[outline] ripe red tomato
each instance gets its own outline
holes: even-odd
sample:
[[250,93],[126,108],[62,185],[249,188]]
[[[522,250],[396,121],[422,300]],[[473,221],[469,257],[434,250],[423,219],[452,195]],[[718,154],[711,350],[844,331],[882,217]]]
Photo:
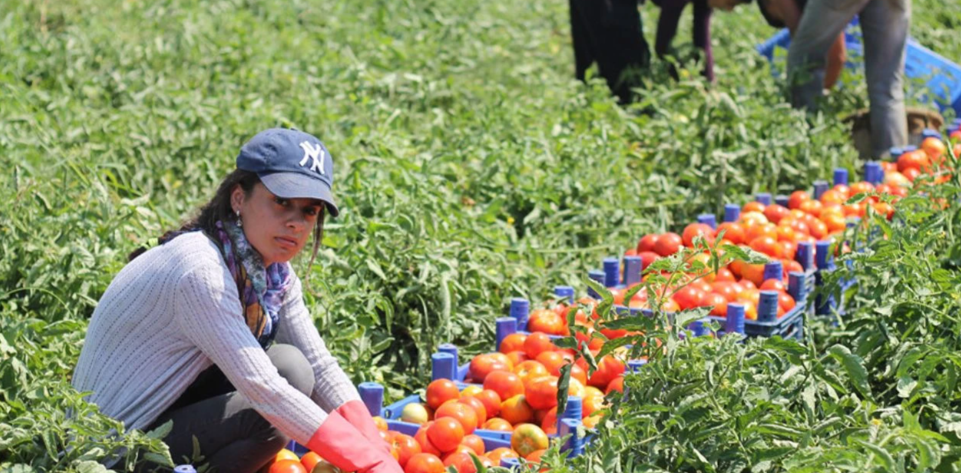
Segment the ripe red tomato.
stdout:
[[767,219],[772,223],[776,224],[783,218],[789,215],[790,211],[789,209],[780,205],[776,204],[772,204],[765,207],[764,214]]
[[[435,421],[444,418],[453,418],[461,424],[464,434],[470,434],[480,425],[478,415],[473,406],[463,403],[461,398],[446,402],[435,411]],[[479,407],[483,410],[483,404]]]
[[618,376],[611,381],[605,389],[605,395],[615,391],[623,393],[624,389],[623,384],[624,380],[624,376]]
[[655,261],[661,256],[656,253],[651,251],[646,251],[638,254],[642,261],[642,268],[647,268]]
[[508,366],[512,367],[530,359],[524,351],[512,351],[506,355],[509,361]]
[[714,282],[734,282],[736,279],[732,272],[728,268],[720,267],[717,272],[714,279]]
[[904,174],[907,169],[914,169],[918,171],[924,171],[930,168],[930,159],[926,153],[921,150],[916,150],[918,151],[908,152],[903,154],[897,159],[898,171]]
[[828,235],[828,231],[827,227],[824,222],[818,220],[813,222],[810,226],[810,232],[811,236],[818,240],[821,240]]
[[491,357],[490,354],[483,354],[475,356],[470,362],[468,375],[475,383],[482,383],[486,376],[491,372],[499,370],[506,370],[510,369],[507,364],[498,359]]
[[568,335],[569,331],[567,325],[566,320],[553,311],[546,310],[539,317],[529,319],[528,326],[528,330],[532,332],[542,332],[551,335]]
[[786,280],[788,274],[792,272],[804,272],[803,267],[799,262],[792,260],[782,260],[782,267],[784,268],[785,278]]
[[517,374],[526,385],[528,381],[542,377],[549,376],[549,372],[543,364],[535,360],[529,360],[515,366],[516,367],[511,371],[515,374]]
[[759,288],[759,290],[772,290],[776,291],[783,292],[787,290],[787,286],[781,280],[775,279],[769,279],[764,281]]
[[439,457],[442,453],[430,440],[427,434],[428,429],[435,423],[433,421],[429,421],[421,426],[415,434],[414,437],[415,441],[419,444],[423,453],[429,453]]
[[457,386],[453,381],[446,379],[438,379],[429,384],[426,391],[426,399],[428,407],[432,409],[436,409],[449,400],[460,398],[460,392]]
[[703,296],[703,292],[693,285],[689,285],[682,288],[675,293],[672,298],[678,305],[683,310],[689,309],[696,306],[697,304]]
[[641,238],[637,246],[636,250],[639,255],[644,252],[653,252],[657,241],[659,239],[659,235],[655,234],[648,234]]
[[483,455],[485,450],[485,445],[482,438],[475,434],[471,434],[465,436],[461,443],[463,445],[469,448],[477,455]]
[[501,417],[515,426],[519,424],[532,421],[534,417],[534,411],[527,402],[525,395],[521,394],[507,399],[501,403]]
[[458,452],[447,456],[443,463],[445,467],[449,467],[453,466],[458,473],[476,473],[477,470],[470,455],[463,452]]
[[839,205],[843,204],[847,199],[846,195],[835,189],[829,189],[821,195],[820,199],[822,206],[826,206]]
[[682,236],[669,232],[660,235],[655,244],[654,252],[661,256],[671,256],[679,250],[683,242]]
[[484,425],[482,429],[487,430],[499,431],[512,432],[514,427],[508,421],[504,419],[499,417],[489,419]]
[[697,289],[702,293],[711,292],[712,288],[711,284],[703,279],[699,279],[692,282],[688,285]]
[[684,245],[688,247],[694,247],[694,238],[699,236],[703,238],[709,245],[713,245],[714,242],[715,232],[709,225],[701,223],[693,223],[686,226],[682,234],[682,240]]
[[712,292],[722,296],[729,302],[736,300],[737,295],[741,288],[737,287],[735,283],[728,281],[717,281],[712,284]]
[[571,379],[574,379],[578,381],[583,385],[587,385],[587,377],[586,372],[580,367],[575,364],[571,366],[571,374],[570,372]]
[[918,168],[911,167],[899,172],[909,181],[913,182],[920,176],[921,172]]
[[436,448],[442,452],[449,452],[458,446],[466,435],[460,422],[453,418],[449,417],[445,417],[434,420],[432,425],[427,428],[427,436],[430,441]]
[[311,472],[316,465],[323,460],[317,453],[310,451],[303,455],[300,459],[300,461],[308,472]]
[[819,216],[823,207],[821,201],[812,199],[812,200],[805,201],[800,204],[799,209],[808,214],[815,216]]
[[566,318],[561,316],[555,311],[548,309],[540,309],[533,312],[530,316],[527,329],[532,332],[542,332],[553,335],[565,336],[570,334],[566,322]]
[[731,244],[737,245],[743,243],[745,235],[745,229],[740,223],[732,222],[725,222],[718,225],[717,231],[716,235],[720,235],[723,231],[723,238],[731,242]]
[[494,390],[485,389],[474,395],[474,397],[478,399],[484,405],[486,413],[488,419],[498,416],[500,405],[502,401],[499,396]]
[[508,399],[514,396],[524,394],[524,386],[520,377],[513,373],[508,371],[496,371],[487,376],[484,382],[484,389],[490,389],[497,393],[501,399]]
[[557,405],[558,385],[558,377],[549,376],[532,381],[526,390],[525,396],[527,401],[532,408],[536,410],[547,410]]
[[548,335],[542,332],[536,332],[529,335],[525,341],[524,346],[524,351],[529,357],[535,360],[540,353],[554,351],[557,349]]
[[543,365],[551,376],[559,376],[560,368],[569,362],[564,357],[561,352],[553,351],[549,352],[542,352],[535,360]]
[[[540,422],[540,426],[545,433],[549,435],[553,435],[557,433],[557,422],[556,407],[553,407],[545,412],[544,416]],[[584,403],[593,398],[589,397],[584,399]]]
[[391,445],[398,453],[397,459],[402,468],[406,465],[410,458],[417,454],[422,453],[421,445],[418,443],[414,437],[397,432],[394,432],[391,438]]
[[605,389],[610,382],[615,378],[622,375],[625,371],[625,364],[614,357],[609,355],[601,359],[598,364],[598,369],[588,378],[588,385],[601,389]]
[[778,241],[777,244],[779,248],[779,254],[780,258],[785,259],[793,260],[795,258],[797,249],[797,243],[793,241]]
[[421,454],[414,455],[407,464],[404,473],[445,473],[445,466],[438,456],[427,453],[419,453]]
[[517,454],[511,448],[505,447],[501,447],[487,453],[486,455],[491,461],[495,465],[500,465],[502,459],[507,458],[517,458]]
[[880,202],[873,204],[872,209],[880,215],[885,216],[889,220],[893,219],[894,211],[894,207],[886,202]]
[[281,460],[274,463],[270,466],[269,473],[306,473],[308,472],[300,460],[286,459],[285,460]]
[[713,316],[726,317],[727,313],[727,308],[728,300],[724,295],[713,293],[707,293],[701,300],[700,306],[713,307],[709,314]]
[[527,337],[527,334],[517,333],[511,333],[502,340],[499,350],[502,353],[507,354],[514,351],[523,351],[523,344]]
[[864,181],[860,181],[850,185],[850,190],[851,196],[864,193],[872,193],[875,189],[874,185],[868,182]]
[[788,294],[784,292],[780,292],[778,296],[778,302],[779,308],[786,312],[789,311],[795,307],[796,303],[793,297]]
[[665,313],[675,313],[681,310],[680,306],[672,299],[668,299],[661,306],[661,311]]
[[799,190],[792,193],[789,198],[788,204],[788,208],[793,209],[800,208],[802,203],[811,200],[811,196],[807,192]]
[[742,280],[740,281],[743,286],[745,282],[751,282],[755,286],[763,283],[764,264],[744,264],[742,271]]

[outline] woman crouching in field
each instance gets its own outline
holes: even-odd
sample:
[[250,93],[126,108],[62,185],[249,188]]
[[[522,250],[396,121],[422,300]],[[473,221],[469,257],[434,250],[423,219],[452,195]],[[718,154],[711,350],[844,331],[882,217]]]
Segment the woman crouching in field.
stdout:
[[326,348],[304,304],[301,281],[289,263],[314,233],[312,264],[321,241],[325,213],[338,214],[331,190],[333,165],[327,150],[317,138],[297,130],[269,129],[255,136],[242,147],[234,170],[195,219],[161,237],[159,246],[132,254],[130,262],[116,275],[95,309],[72,383],[107,415],[124,422],[127,428],[150,430],[173,420],[172,430],[165,439],[176,462],[190,456],[195,438],[206,461],[217,472],[254,472],[267,463],[293,438],[345,471],[401,472],[352,383]]

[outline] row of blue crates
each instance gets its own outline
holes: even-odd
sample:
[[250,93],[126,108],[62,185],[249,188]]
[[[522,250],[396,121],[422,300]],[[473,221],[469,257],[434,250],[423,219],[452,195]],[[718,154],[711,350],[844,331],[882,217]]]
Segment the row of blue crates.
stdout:
[[[710,316],[689,326],[695,336],[709,335],[705,321],[717,322],[722,329],[714,335],[737,332],[748,336],[802,338],[805,306],[816,315],[828,315],[839,309],[832,295],[819,295],[811,304],[808,298],[822,283],[827,274],[836,269],[829,240],[815,243],[803,242],[799,244],[796,259],[806,271],[789,273],[788,291],[797,303],[796,307],[780,318],[776,318],[777,292],[762,291],[757,321],[744,320],[744,305],[729,304],[727,318]],[[383,406],[384,389],[380,384],[367,382],[357,386],[363,401],[372,415],[384,417],[390,430],[414,436],[420,425],[400,421],[404,406],[423,400],[415,393],[389,405]],[[623,289],[639,282],[643,269],[640,257],[626,256],[622,261],[616,258],[605,258],[602,269],[591,271],[589,277],[608,288]],[[558,432],[553,438],[570,436],[563,449],[572,456],[581,455],[592,437],[579,435],[584,431],[581,421],[582,399],[571,396],[564,413],[558,417]],[[469,363],[460,364],[458,347],[444,343],[432,357],[432,379],[451,379],[462,389],[466,388]],[[503,339],[513,333],[525,333],[531,304],[527,299],[513,298],[510,305],[509,316],[496,319],[494,352],[498,350]],[[478,429],[474,432],[483,440],[487,451],[511,446],[511,433]],[[813,188],[814,198],[818,198],[833,185],[849,184],[849,172],[839,167],[833,173],[833,182],[815,181]],[[866,162],[864,169],[864,180],[875,184],[883,182],[884,174],[879,162]],[[757,193],[753,199],[765,205],[776,203],[787,207],[788,196]],[[577,292],[570,286],[555,286],[554,297],[571,305]],[[723,222],[736,221],[740,215],[740,205],[729,204],[724,207]],[[781,263],[777,261],[765,265],[765,279],[783,276]],[[616,307],[621,316],[653,315],[649,309]],[[716,217],[712,214],[701,214],[696,220],[716,228]],[[645,360],[628,361],[629,370],[636,371],[646,364]],[[501,466],[511,468],[522,465],[518,459],[503,459]],[[307,453],[305,448],[293,442],[287,447],[299,454]],[[913,147],[891,149],[892,157],[918,148]],[[949,132],[961,127],[961,118],[950,126]],[[941,136],[929,129],[924,136]],[[587,295],[599,298],[590,288]],[[855,282],[849,281],[842,286],[849,287]]]
[[[704,319],[693,323],[690,328],[696,336],[707,335],[707,322],[717,322],[721,327],[717,335],[728,333],[738,333],[753,337],[769,337],[777,335],[783,338],[803,338],[803,313],[806,302],[807,295],[813,291],[816,271],[813,262],[814,245],[808,242],[799,243],[797,260],[806,268],[806,272],[790,272],[788,279],[788,292],[796,302],[796,306],[781,317],[777,317],[778,295],[777,291],[761,291],[756,320],[745,320],[745,308],[742,304],[729,303],[727,317],[708,316]],[[640,280],[640,258],[627,255],[624,259],[625,270],[623,282],[611,285],[619,272],[620,263],[617,258],[605,258],[603,270],[590,271],[591,278],[609,288],[623,289],[631,286]],[[763,279],[783,279],[783,267],[781,261],[773,261],[765,264]],[[650,309],[639,309],[624,307],[615,308],[623,315],[654,315]],[[817,248],[829,246],[831,242],[818,242]]]
[[[908,152],[916,151],[918,147],[913,145],[909,145],[904,147],[893,147],[889,149],[889,153],[892,160],[896,160],[901,154]],[[936,130],[930,129],[926,129],[922,131],[921,140],[931,137],[944,140],[944,136]],[[961,129],[961,118],[953,120],[947,127],[947,132],[949,135],[957,130]],[[869,179],[868,169],[865,167],[865,181],[873,182]],[[883,180],[883,171],[880,174]]]
[[[693,322],[689,328],[695,336],[709,335],[706,322],[716,322],[721,328],[716,336],[737,332],[748,336],[795,338],[802,338],[805,307],[809,307],[818,315],[830,314],[837,307],[833,298],[820,296],[810,305],[808,297],[821,282],[827,273],[836,269],[832,255],[830,241],[820,241],[815,244],[804,242],[799,244],[796,259],[806,271],[789,273],[788,291],[797,303],[796,307],[780,318],[776,318],[777,296],[776,291],[762,291],[757,321],[744,320],[744,305],[729,304],[727,318],[710,316],[703,320]],[[388,429],[414,436],[420,425],[400,421],[402,411],[407,404],[423,402],[420,395],[413,394],[387,406],[383,405],[383,387],[376,383],[362,383],[358,388],[363,401],[373,415],[382,417],[388,422]],[[628,256],[623,259],[624,272],[621,271],[621,261],[616,258],[605,258],[602,270],[590,271],[590,277],[606,287],[622,289],[639,282],[643,268],[641,258]],[[580,455],[591,439],[590,435],[579,436],[583,430],[581,421],[582,399],[571,396],[564,413],[558,417],[558,433],[550,437],[570,437],[562,449],[574,456]],[[470,385],[466,380],[470,363],[460,363],[458,347],[444,343],[432,357],[432,380],[451,379],[462,390]],[[530,300],[515,297],[510,304],[509,316],[496,319],[494,352],[498,350],[503,339],[514,333],[525,333],[530,309]],[[474,432],[483,440],[487,451],[511,446],[511,432],[478,429]],[[865,180],[877,184],[883,181],[883,171],[878,163],[868,162],[865,166]],[[573,304],[576,292],[572,286],[555,286],[554,291],[555,298]],[[772,202],[786,206],[788,196],[757,193],[753,199],[767,206]],[[765,279],[783,277],[783,268],[778,260],[765,265]],[[727,204],[722,221],[736,221],[740,215],[740,205]],[[621,316],[653,315],[649,309],[616,307]],[[849,177],[847,169],[839,168],[833,172],[833,184],[849,184]],[[814,197],[819,198],[830,186],[827,181],[815,181],[814,186]],[[705,214],[698,217],[698,222],[716,227],[715,215]],[[646,364],[646,360],[630,360],[627,367],[631,371],[636,371]],[[503,459],[501,466],[512,468],[520,465],[519,459]],[[304,448],[292,443],[291,449],[303,454]],[[599,297],[595,292],[588,290],[588,295]]]
[[[362,401],[372,416],[378,416],[385,419],[389,430],[412,436],[419,430],[420,425],[402,421],[401,418],[404,407],[410,404],[423,402],[419,394],[413,394],[388,405],[384,406],[384,387],[376,382],[363,382],[357,387]],[[557,433],[548,436],[552,438],[569,437],[560,450],[567,452],[569,456],[576,456],[583,453],[584,445],[590,441],[590,436],[582,435],[584,431],[581,419],[583,405],[580,397],[570,396],[564,413],[558,417]],[[473,433],[483,440],[485,452],[501,448],[511,448],[511,432],[476,429]],[[450,361],[456,359],[448,352],[440,352],[431,357],[434,363],[432,370],[434,374],[431,380],[448,379],[455,372],[443,367],[451,365]],[[300,457],[310,450],[292,440],[286,447]],[[513,458],[504,458],[499,466],[510,468],[521,466],[521,460]],[[462,391],[468,384],[454,380]]]
[[[802,338],[803,334],[803,314],[805,306],[815,315],[823,316],[832,314],[840,309],[840,305],[831,294],[818,294],[812,302],[807,300],[808,296],[814,294],[817,287],[821,287],[828,273],[836,269],[832,252],[832,240],[823,240],[815,243],[799,242],[796,259],[804,269],[803,273],[790,273],[788,283],[788,292],[796,301],[797,307],[783,317],[772,320],[769,315],[770,307],[758,308],[758,321],[743,320],[743,308],[733,304],[735,310],[724,320],[714,316],[707,319],[717,322],[722,326],[721,335],[734,331],[750,336],[774,336]],[[623,289],[639,282],[643,268],[641,258],[634,256],[625,256],[622,261],[615,257],[604,258],[602,269],[589,271],[589,278],[610,289]],[[827,190],[836,185],[850,185],[849,171],[843,167],[833,170],[833,181],[818,180],[813,183],[813,197],[818,200]],[[884,182],[884,169],[879,161],[864,162],[863,175],[864,181],[877,185]],[[787,207],[789,196],[759,193],[754,195],[754,200],[765,205],[775,203]],[[736,204],[726,204],[724,208],[723,222],[733,222],[739,218],[741,206]],[[766,264],[764,279],[775,278],[781,269],[780,261]],[[716,216],[712,214],[702,214],[697,217],[697,221],[716,228]],[[913,146],[902,148],[892,148],[891,155],[896,157],[905,152],[918,150]],[[924,137],[943,138],[939,132],[929,129],[924,131]],[[949,132],[961,129],[961,119],[956,119],[948,127]],[[703,335],[702,324],[695,322],[690,328],[695,331],[695,335]],[[853,286],[856,281],[843,281],[841,287],[843,291]],[[589,290],[590,296],[599,297],[595,292]],[[640,310],[649,316],[650,310]]]
[[[401,416],[404,407],[412,403],[422,403],[422,398],[417,394],[413,394],[382,408],[383,396],[383,388],[375,383],[362,383],[359,387],[362,399],[372,413],[377,412],[387,421],[389,429],[413,436],[421,426],[402,421]],[[565,410],[558,417],[557,433],[549,435],[550,438],[558,438],[569,437],[561,449],[571,456],[577,456],[583,453],[584,446],[590,441],[590,436],[582,435],[584,431],[582,422],[583,402],[580,397],[569,396]],[[461,391],[472,384],[465,382],[469,363],[459,364],[459,355],[457,347],[451,344],[444,344],[431,356],[432,366],[431,380],[446,379],[453,381]],[[477,429],[473,432],[484,441],[486,452],[503,447],[511,448],[512,432],[507,432],[482,429]],[[503,459],[501,466],[510,467],[517,466],[521,463],[516,459]]]
[[[943,112],[950,109],[954,110],[955,116],[961,116],[961,66],[926,48],[912,38],[908,38],[906,47],[904,75],[908,78],[923,81],[926,89],[931,95],[924,94],[919,98],[922,102],[935,104]],[[863,55],[863,39],[859,26],[858,18],[856,16],[845,30],[845,43],[847,50],[847,60],[846,67],[857,68]],[[792,42],[788,29],[782,29],[772,37],[756,47],[757,51],[773,63],[778,49],[787,50]],[[909,91],[913,85],[908,84]]]

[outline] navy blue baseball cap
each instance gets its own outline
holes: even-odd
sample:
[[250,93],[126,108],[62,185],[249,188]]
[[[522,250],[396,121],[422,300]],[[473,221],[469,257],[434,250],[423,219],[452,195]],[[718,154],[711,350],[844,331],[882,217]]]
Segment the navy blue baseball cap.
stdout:
[[241,148],[236,164],[238,169],[255,172],[270,192],[282,198],[312,198],[325,202],[330,214],[335,217],[340,214],[332,195],[333,165],[331,156],[324,144],[314,136],[298,130],[278,128],[271,128],[257,134]]

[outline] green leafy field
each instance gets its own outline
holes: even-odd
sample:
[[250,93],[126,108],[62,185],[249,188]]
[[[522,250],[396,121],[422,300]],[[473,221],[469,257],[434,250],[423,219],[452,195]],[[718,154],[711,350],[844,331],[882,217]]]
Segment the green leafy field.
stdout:
[[[638,108],[617,108],[600,80],[586,86],[574,81],[566,2],[382,1],[135,1],[74,0],[29,2],[0,0],[0,159],[7,171],[0,176],[0,431],[0,470],[19,463],[38,471],[77,470],[121,445],[162,452],[158,441],[133,432],[118,441],[101,438],[115,423],[99,415],[69,422],[62,413],[67,406],[90,410],[68,386],[89,315],[129,252],[176,225],[210,197],[216,184],[232,167],[239,146],[261,128],[295,125],[324,139],[336,161],[335,191],[343,213],[326,227],[325,249],[313,268],[296,267],[311,274],[308,301],[322,335],[355,381],[374,380],[388,385],[393,396],[422,387],[429,371],[426,361],[438,343],[455,342],[469,354],[488,348],[493,337],[493,319],[504,312],[511,296],[544,297],[555,284],[583,285],[582,276],[604,256],[620,253],[642,233],[670,229],[754,191],[782,192],[804,187],[836,166],[858,167],[840,115],[866,105],[863,83],[835,92],[822,115],[807,116],[786,106],[782,87],[753,46],[772,34],[752,5],[734,14],[716,13],[713,28],[719,82],[711,88],[698,79],[670,82],[659,64]],[[945,2],[915,1],[913,36],[947,57],[961,58],[961,12]],[[683,57],[690,48],[688,14],[676,43]],[[652,40],[657,8],[643,6],[648,38]],[[59,460],[69,428],[75,431],[74,450]],[[666,469],[706,468],[682,462],[659,466]],[[853,328],[843,340],[849,347],[861,342]],[[952,400],[938,408],[958,411]],[[698,78],[696,64],[684,76]]]

